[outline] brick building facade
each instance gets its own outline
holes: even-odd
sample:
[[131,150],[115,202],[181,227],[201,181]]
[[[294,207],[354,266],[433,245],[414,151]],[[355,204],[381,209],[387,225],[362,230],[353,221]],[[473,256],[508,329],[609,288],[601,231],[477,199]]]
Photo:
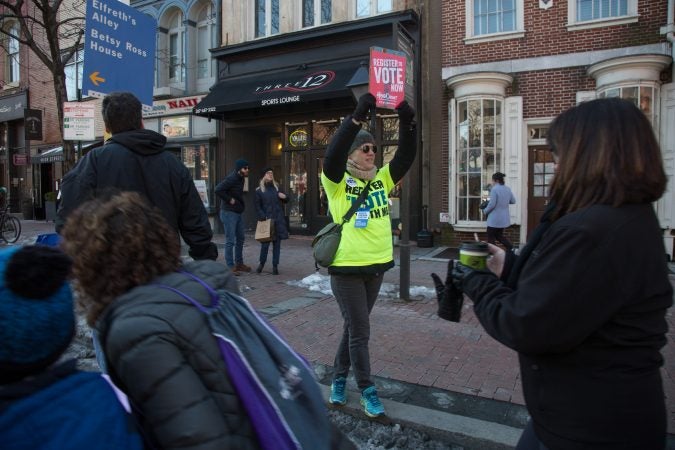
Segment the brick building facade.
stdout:
[[[675,136],[671,130],[675,124],[675,91],[672,72],[673,50],[673,0],[620,0],[609,2],[572,0],[507,1],[487,1],[469,0],[462,2],[446,0],[442,2],[442,78],[446,87],[441,165],[448,168],[440,209],[449,222],[442,224],[443,242],[453,246],[485,231],[485,220],[478,208],[481,198],[488,196],[492,173],[502,171],[519,202],[511,208],[511,227],[507,231],[513,241],[523,244],[536,224],[547,201],[547,185],[552,176],[552,161],[545,142],[547,126],[556,115],[580,101],[606,96],[619,96],[633,100],[649,117],[660,140],[669,177],[673,177]],[[667,246],[672,255],[673,207],[675,196],[671,185],[661,201],[656,205]]]

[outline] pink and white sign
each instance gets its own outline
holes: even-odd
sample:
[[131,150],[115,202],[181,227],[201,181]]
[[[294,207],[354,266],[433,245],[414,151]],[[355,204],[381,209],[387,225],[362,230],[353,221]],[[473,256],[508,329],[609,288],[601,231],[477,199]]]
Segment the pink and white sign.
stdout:
[[376,106],[380,108],[393,109],[405,98],[406,62],[406,56],[403,52],[377,47],[370,47],[370,53],[369,76],[369,92],[376,97]]

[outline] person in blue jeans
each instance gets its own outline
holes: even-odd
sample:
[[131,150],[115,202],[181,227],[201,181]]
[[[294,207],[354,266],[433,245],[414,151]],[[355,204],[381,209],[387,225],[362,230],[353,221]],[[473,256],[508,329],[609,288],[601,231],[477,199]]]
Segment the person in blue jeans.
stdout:
[[242,214],[245,210],[244,193],[244,183],[249,171],[249,162],[244,159],[238,159],[235,163],[235,170],[216,186],[215,193],[220,199],[220,219],[223,224],[225,237],[225,260],[226,264],[234,274],[238,275],[242,272],[250,272],[251,268],[243,263],[243,246],[245,238]]

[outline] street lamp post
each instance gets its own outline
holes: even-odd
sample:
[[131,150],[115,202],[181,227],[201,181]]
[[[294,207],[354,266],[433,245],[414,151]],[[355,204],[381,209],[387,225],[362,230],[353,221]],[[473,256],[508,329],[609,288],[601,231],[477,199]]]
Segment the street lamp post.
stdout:
[[[399,242],[400,254],[399,285],[399,295],[401,299],[409,300],[410,276],[410,246],[408,237],[409,213],[409,209],[408,200],[410,192],[410,186],[406,181],[403,185],[400,215],[401,223],[403,228]],[[369,74],[366,62],[361,62],[359,67],[352,77],[347,85],[356,101],[364,94],[368,92],[369,86]],[[374,111],[371,113],[370,126],[371,135],[376,136],[376,115]]]

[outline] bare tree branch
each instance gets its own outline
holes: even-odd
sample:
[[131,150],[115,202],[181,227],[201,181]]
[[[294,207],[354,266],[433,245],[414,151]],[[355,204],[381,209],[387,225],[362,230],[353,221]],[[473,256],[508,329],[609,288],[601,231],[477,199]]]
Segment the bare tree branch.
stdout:
[[[6,47],[7,38],[13,38],[26,47],[41,61],[53,77],[53,85],[56,102],[59,130],[63,131],[63,106],[67,99],[65,67],[81,46],[84,38],[85,16],[85,0],[0,0],[0,36],[4,36],[0,46]],[[63,141],[64,161],[63,166],[65,172],[74,166],[74,147],[72,141]],[[16,22],[19,27],[19,36],[10,35],[10,29],[4,25],[8,22]]]

